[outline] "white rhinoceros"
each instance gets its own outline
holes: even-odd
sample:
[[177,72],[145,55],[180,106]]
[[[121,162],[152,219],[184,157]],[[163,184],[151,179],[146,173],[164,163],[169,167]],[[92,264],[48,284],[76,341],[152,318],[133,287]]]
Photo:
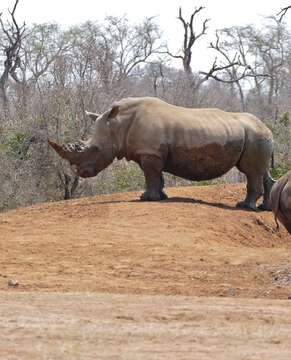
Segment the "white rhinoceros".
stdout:
[[273,151],[273,140],[271,131],[259,120],[253,115],[246,113],[235,113],[225,112],[218,109],[192,109],[171,105],[157,98],[145,97],[143,98],[126,98],[114,103],[109,110],[100,115],[92,113],[87,114],[92,118],[96,118],[93,136],[86,142],[79,141],[75,144],[59,145],[49,139],[49,144],[55,149],[60,156],[76,166],[78,174],[82,177],[93,177],[110,164],[115,158],[132,160],[139,164],[144,173],[146,182],[146,191],[141,195],[141,200],[161,200],[167,198],[163,190],[164,183],[162,172],[164,171],[189,180],[205,180],[219,177],[235,166],[247,176],[247,195],[245,200],[238,203],[237,206],[256,210],[256,202],[263,193],[264,199],[260,209],[269,209],[269,196],[273,181],[269,173],[269,164],[271,155]]
[[273,210],[277,227],[279,227],[277,219],[282,223],[291,235],[291,170],[284,175],[277,181],[272,188],[270,196],[270,205],[272,210]]

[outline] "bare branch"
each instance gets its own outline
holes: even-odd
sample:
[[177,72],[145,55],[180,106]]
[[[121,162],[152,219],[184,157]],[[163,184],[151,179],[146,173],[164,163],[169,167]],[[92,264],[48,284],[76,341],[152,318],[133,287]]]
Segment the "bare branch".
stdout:
[[226,83],[233,83],[238,81],[246,77],[246,73],[247,69],[245,69],[242,75],[234,79],[227,80],[222,78],[220,78],[214,73],[232,68],[235,66],[241,66],[241,63],[238,61],[232,62],[226,65],[217,66],[217,59],[216,57],[211,68],[208,72],[206,72],[200,71],[199,74],[204,75],[205,75],[205,77],[202,81],[206,81],[210,78],[212,78],[218,81]]
[[[233,59],[233,60],[228,63],[230,64],[217,66],[217,58],[215,58],[214,62],[211,69],[207,72],[200,71],[199,74],[206,76],[202,80],[203,82],[209,80],[207,79],[212,78],[217,81],[229,84],[236,83],[245,78],[270,77],[268,74],[255,74],[251,66],[244,64],[240,62],[240,57],[236,54]],[[226,70],[230,70],[234,70],[231,72],[227,71],[231,78],[229,79],[222,78],[217,76],[216,73],[222,71]],[[238,67],[243,67],[244,69],[242,73],[238,75],[236,68]]]
[[183,56],[181,55],[175,55],[169,51],[168,47],[166,51],[158,51],[155,53],[160,54],[166,54],[173,58],[180,59],[184,60],[183,59]]
[[19,30],[19,28],[14,16],[15,11],[19,0],[16,0],[14,7],[12,12],[9,11],[10,14],[12,18],[14,24],[18,32]]
[[[240,48],[239,53],[235,52],[232,58],[230,56],[230,52],[224,49],[220,44],[220,40],[218,32],[216,32],[216,40],[215,44],[210,43],[210,48],[214,49],[221,55],[225,62],[226,63],[219,66],[217,64],[217,57],[215,60],[211,68],[208,72],[204,72],[200,71],[200,75],[205,75],[204,81],[209,80],[207,79],[212,78],[218,81],[230,84],[233,83],[238,83],[239,81],[248,77],[256,78],[259,77],[266,77],[266,74],[257,74],[252,68],[248,63],[247,65],[244,49]],[[221,71],[226,71],[229,79],[218,77],[217,73]],[[242,61],[240,60],[242,56]]]
[[281,9],[281,11],[276,15],[279,16],[280,16],[279,21],[280,22],[281,22],[283,18],[286,14],[287,12],[291,7],[291,5],[290,5],[286,7]]
[[16,0],[12,13],[10,13],[14,18],[14,15],[16,8],[18,4],[18,1],[20,0]]

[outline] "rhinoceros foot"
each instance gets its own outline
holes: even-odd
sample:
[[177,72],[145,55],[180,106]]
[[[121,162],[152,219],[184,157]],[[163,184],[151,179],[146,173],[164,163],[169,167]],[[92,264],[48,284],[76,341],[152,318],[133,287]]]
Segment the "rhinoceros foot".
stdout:
[[140,199],[143,201],[158,201],[167,199],[168,197],[163,191],[155,192],[150,191],[146,191],[141,195]]
[[253,211],[254,211],[258,210],[256,209],[256,205],[254,203],[244,200],[246,201],[241,201],[236,204],[236,207],[245,209]]
[[160,194],[161,200],[165,200],[169,198],[168,197],[167,194],[162,191],[160,191]]

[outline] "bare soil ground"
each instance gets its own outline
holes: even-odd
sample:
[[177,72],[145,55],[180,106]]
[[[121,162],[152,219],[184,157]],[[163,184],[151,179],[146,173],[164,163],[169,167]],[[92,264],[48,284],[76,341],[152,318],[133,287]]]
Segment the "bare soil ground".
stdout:
[[[0,359],[255,359],[291,359],[291,237],[282,226],[276,231],[272,212],[251,212],[235,208],[235,203],[245,197],[245,184],[200,187],[168,188],[169,200],[158,202],[142,202],[138,200],[140,193],[129,193],[101,196],[54,203],[45,203],[0,214]],[[10,280],[18,280],[19,286],[8,286]]]

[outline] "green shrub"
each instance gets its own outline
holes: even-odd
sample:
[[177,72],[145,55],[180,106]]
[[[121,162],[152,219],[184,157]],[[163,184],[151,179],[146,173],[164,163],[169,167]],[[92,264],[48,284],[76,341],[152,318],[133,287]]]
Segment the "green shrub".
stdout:
[[20,133],[16,133],[16,134],[9,136],[6,143],[7,148],[9,155],[14,157],[18,156],[21,152],[26,139],[26,137],[25,135]]
[[290,116],[289,112],[283,112],[276,123],[272,122],[266,122],[266,125],[269,127],[273,134],[274,140],[274,168],[272,171],[274,178],[279,177],[283,174],[290,169],[291,163],[291,125]]
[[276,178],[276,180],[282,176],[286,173],[287,173],[289,169],[288,169],[287,165],[283,165],[278,167],[277,167],[270,170],[271,175],[275,180]]
[[288,127],[290,123],[290,115],[288,111],[287,111],[283,113],[282,113],[280,117],[279,118],[279,123],[282,125],[286,127]]
[[138,167],[138,166],[133,163],[129,163],[127,167],[122,166],[118,167],[114,170],[114,172],[112,180],[112,185],[115,191],[123,191],[136,190],[142,187],[144,187],[144,177],[141,171]]

